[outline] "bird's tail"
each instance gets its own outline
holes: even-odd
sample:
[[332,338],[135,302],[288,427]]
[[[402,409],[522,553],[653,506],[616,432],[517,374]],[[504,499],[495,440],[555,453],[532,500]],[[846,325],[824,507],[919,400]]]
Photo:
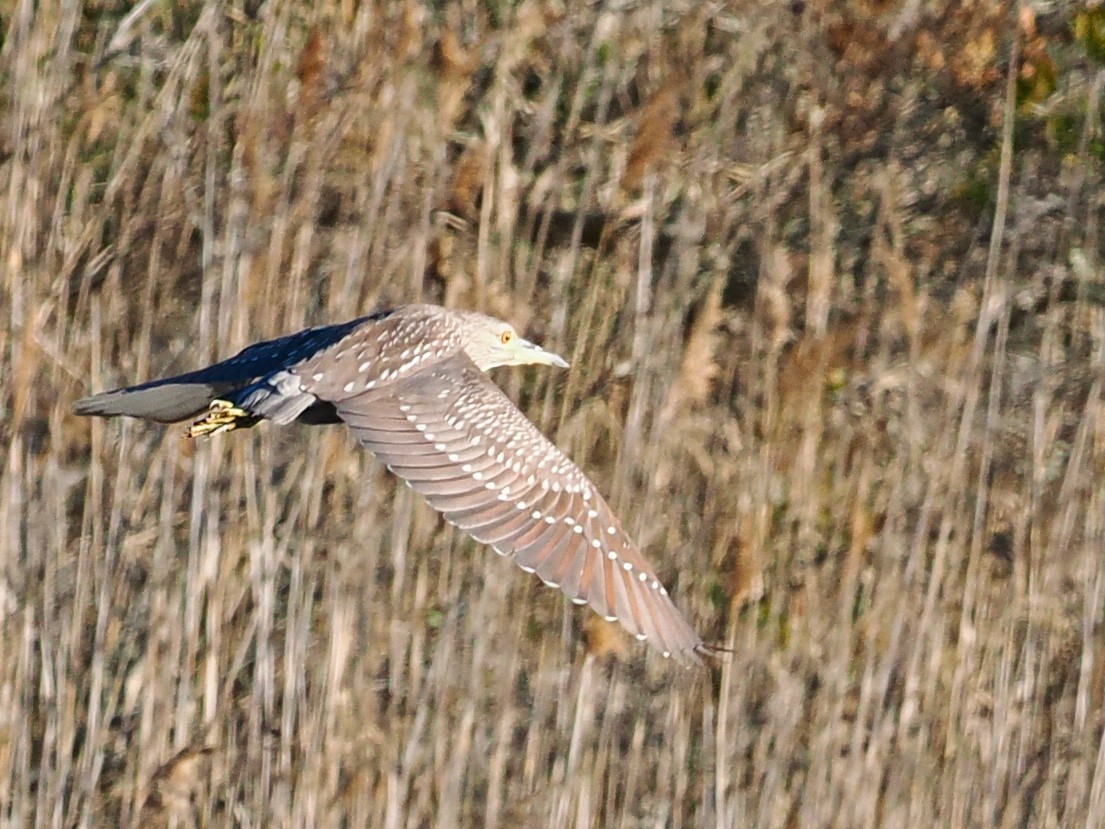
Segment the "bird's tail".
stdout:
[[164,423],[177,422],[193,418],[205,411],[223,390],[210,383],[198,382],[188,382],[183,376],[105,392],[78,400],[73,407],[74,414],[89,416],[127,416]]
[[237,419],[237,428],[249,417],[285,423],[301,418],[307,423],[330,423],[338,421],[331,404],[322,404],[312,395],[303,393],[301,381],[287,371],[306,356],[334,345],[367,320],[384,318],[386,312],[371,317],[363,317],[344,323],[307,330],[272,340],[255,343],[229,359],[189,373],[102,393],[77,401],[72,410],[78,415],[127,416],[167,423],[193,419],[206,412],[218,401],[218,426],[228,417],[229,408],[238,408],[243,414]]
[[283,425],[301,419],[308,424],[339,422],[332,406],[303,391],[300,379],[288,371],[276,371],[248,384],[223,378],[212,382],[211,375],[221,367],[216,366],[188,374],[106,392],[79,400],[72,407],[76,415],[111,416],[129,416],[163,423],[196,420],[186,434],[190,437],[199,437],[252,426],[264,419]]
[[195,438],[255,425],[262,417],[239,407],[232,402],[218,397],[218,387],[207,383],[181,382],[182,378],[172,378],[168,380],[110,391],[79,400],[72,406],[76,415],[113,416],[128,416],[165,423],[196,419],[186,433],[187,437]]

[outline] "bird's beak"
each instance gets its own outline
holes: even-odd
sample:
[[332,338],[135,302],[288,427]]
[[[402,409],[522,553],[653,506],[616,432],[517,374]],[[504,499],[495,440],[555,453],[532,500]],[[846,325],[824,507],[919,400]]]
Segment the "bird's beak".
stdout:
[[566,360],[554,353],[546,350],[532,342],[519,337],[514,341],[522,359],[519,361],[528,364],[534,364],[549,365],[561,368],[568,368],[569,364]]

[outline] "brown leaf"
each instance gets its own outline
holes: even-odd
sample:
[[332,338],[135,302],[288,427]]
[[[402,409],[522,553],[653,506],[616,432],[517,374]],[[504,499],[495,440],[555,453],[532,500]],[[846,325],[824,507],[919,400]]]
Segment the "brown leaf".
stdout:
[[478,200],[485,182],[490,163],[487,154],[486,146],[481,141],[474,141],[464,151],[456,163],[453,181],[445,208],[470,222],[479,218]]
[[452,31],[446,31],[435,45],[434,54],[434,66],[438,73],[439,81],[437,93],[437,110],[439,125],[444,130],[451,129],[460,115],[465,97],[470,87],[473,73],[480,67],[479,49],[466,50],[458,37]]
[[301,112],[308,118],[317,112],[322,102],[322,82],[325,65],[322,39],[318,27],[312,27],[297,64],[296,75],[300,82],[299,104]]
[[187,747],[158,768],[150,782],[150,790],[143,804],[139,821],[143,826],[156,819],[182,815],[190,806],[192,797],[203,783],[207,768],[207,759],[215,750],[210,747]]
[[963,86],[977,90],[981,89],[999,78],[997,40],[994,29],[987,27],[973,34],[956,53],[951,63],[957,81]]
[[426,27],[427,10],[419,3],[412,0],[404,5],[401,21],[398,30],[392,58],[400,64],[414,61],[418,56],[422,48],[423,38]]
[[689,407],[705,403],[720,370],[716,357],[721,338],[720,327],[724,320],[721,306],[722,280],[717,279],[709,291],[691,330],[684,353],[680,373],[671,387],[661,413],[662,420],[666,422]]
[[626,636],[617,624],[606,621],[598,615],[588,613],[583,623],[583,634],[584,644],[588,652],[598,658],[610,655],[621,658],[626,652]]
[[680,114],[680,83],[668,82],[659,89],[642,108],[637,120],[637,132],[627,162],[621,184],[623,189],[630,190],[639,186],[646,173],[674,148],[673,130]]

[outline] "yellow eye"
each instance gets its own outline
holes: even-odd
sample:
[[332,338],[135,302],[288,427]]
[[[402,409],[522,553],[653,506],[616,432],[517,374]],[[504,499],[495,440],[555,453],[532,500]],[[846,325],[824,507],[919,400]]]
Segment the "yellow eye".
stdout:
[[500,340],[503,345],[508,345],[512,340],[514,336],[513,331],[507,329],[502,332],[500,336]]

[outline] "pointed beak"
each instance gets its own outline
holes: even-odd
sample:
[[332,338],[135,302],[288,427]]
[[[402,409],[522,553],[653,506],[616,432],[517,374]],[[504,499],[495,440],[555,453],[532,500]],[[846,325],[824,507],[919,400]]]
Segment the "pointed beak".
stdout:
[[522,359],[519,361],[528,364],[550,365],[561,368],[568,368],[569,364],[566,360],[554,353],[546,350],[533,342],[520,338],[516,338],[515,343]]

